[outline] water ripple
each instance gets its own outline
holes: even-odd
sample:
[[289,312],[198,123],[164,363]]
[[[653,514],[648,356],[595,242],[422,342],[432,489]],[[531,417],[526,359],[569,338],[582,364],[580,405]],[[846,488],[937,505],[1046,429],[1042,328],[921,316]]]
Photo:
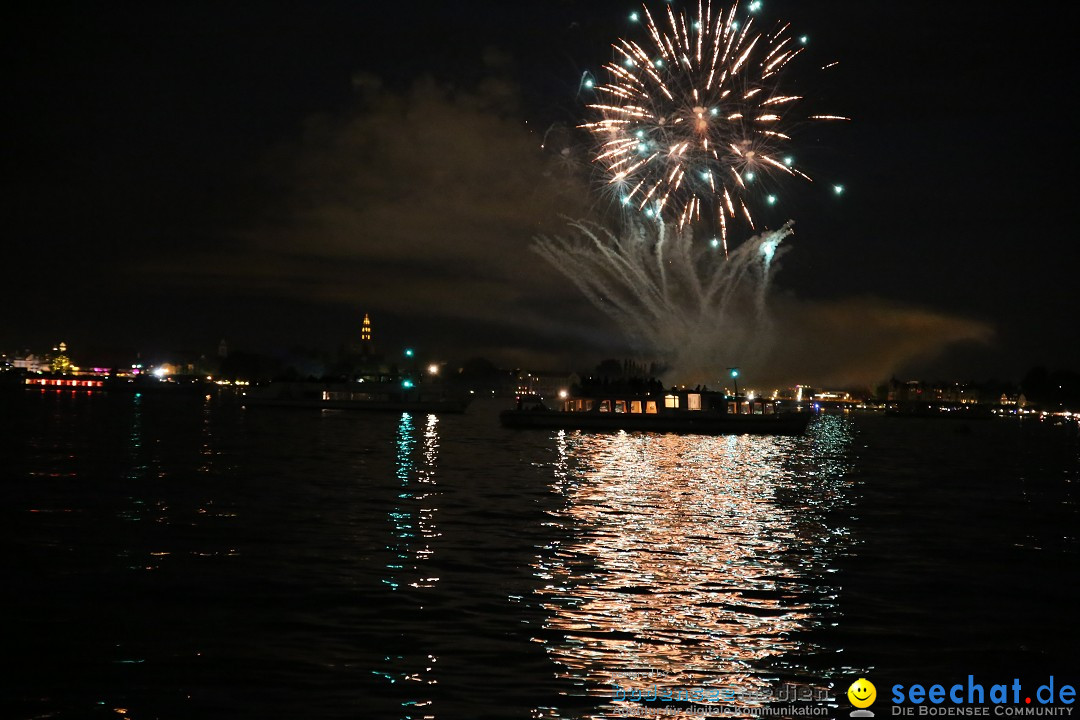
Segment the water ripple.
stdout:
[[[842,497],[852,434],[846,419],[826,416],[803,438],[756,436],[707,437],[646,434],[556,434],[558,454],[553,487],[564,499],[564,506],[551,514],[570,540],[537,558],[534,571],[544,581],[539,593],[548,614],[544,644],[566,678],[586,688],[590,695],[613,700],[613,692],[648,691],[659,675],[670,688],[698,688],[741,693],[743,707],[761,705],[750,690],[772,687],[780,677],[768,661],[803,651],[798,635],[826,621],[835,607],[836,592],[826,573],[846,533],[840,528],[829,528],[824,517]],[[631,707],[629,702],[614,699],[611,708]]]

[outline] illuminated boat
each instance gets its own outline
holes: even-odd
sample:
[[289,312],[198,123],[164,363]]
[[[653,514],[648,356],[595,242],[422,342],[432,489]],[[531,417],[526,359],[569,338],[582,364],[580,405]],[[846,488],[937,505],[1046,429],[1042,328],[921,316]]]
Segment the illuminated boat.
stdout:
[[299,381],[295,382],[273,382],[264,386],[251,388],[244,393],[244,405],[374,411],[433,413],[463,413],[471,400],[469,395],[453,392],[440,383],[384,382],[321,382]]
[[25,378],[24,383],[26,387],[45,390],[73,390],[86,391],[99,390],[105,387],[105,380],[97,378],[76,378],[49,376],[35,376]]
[[766,398],[734,397],[721,392],[697,390],[674,390],[644,393],[595,390],[585,395],[560,397],[557,409],[550,408],[537,396],[519,396],[517,408],[501,412],[500,419],[502,425],[509,428],[573,429],[591,431],[613,431],[617,430],[711,434],[770,434],[797,435],[805,431],[812,413],[800,406]]

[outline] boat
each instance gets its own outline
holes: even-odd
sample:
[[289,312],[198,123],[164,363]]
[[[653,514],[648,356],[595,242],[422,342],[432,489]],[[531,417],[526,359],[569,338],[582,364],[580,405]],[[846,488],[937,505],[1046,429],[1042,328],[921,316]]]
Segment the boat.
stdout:
[[374,382],[361,380],[345,382],[276,381],[264,386],[253,387],[244,393],[244,405],[374,411],[430,413],[463,413],[472,399],[469,395],[452,391],[440,383],[413,383],[409,381]]
[[805,431],[812,414],[807,408],[772,399],[742,396],[734,397],[721,392],[698,389],[674,389],[646,392],[629,392],[594,390],[586,394],[566,395],[559,398],[557,407],[551,409],[538,395],[519,395],[516,408],[504,411],[499,415],[502,425],[509,428],[526,429],[573,429],[589,431],[640,431],[709,434],[761,434],[798,435]]

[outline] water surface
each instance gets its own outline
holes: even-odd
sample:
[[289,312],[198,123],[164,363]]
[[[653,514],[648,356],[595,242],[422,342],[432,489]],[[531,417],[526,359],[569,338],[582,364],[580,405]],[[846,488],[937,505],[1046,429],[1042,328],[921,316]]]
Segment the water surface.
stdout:
[[706,688],[740,693],[736,706],[751,710],[784,685],[835,698],[859,674],[901,682],[965,677],[969,673],[1075,675],[1079,450],[1076,428],[1003,421],[957,422],[821,415],[803,437],[701,436],[504,430],[496,424],[496,403],[477,403],[466,415],[373,414],[243,407],[227,399],[19,392],[3,394],[1,491],[4,534],[6,646],[16,668],[0,681],[0,699],[12,717],[249,718],[603,718],[642,704],[618,699],[617,691]]

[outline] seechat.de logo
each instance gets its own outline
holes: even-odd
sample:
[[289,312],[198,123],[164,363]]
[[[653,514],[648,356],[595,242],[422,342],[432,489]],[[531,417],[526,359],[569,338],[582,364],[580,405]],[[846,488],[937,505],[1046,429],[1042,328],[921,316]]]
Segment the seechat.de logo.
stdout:
[[850,717],[874,717],[874,713],[866,709],[873,704],[876,699],[876,688],[870,681],[864,678],[860,678],[849,686],[847,693],[850,703],[857,709],[850,713]]

